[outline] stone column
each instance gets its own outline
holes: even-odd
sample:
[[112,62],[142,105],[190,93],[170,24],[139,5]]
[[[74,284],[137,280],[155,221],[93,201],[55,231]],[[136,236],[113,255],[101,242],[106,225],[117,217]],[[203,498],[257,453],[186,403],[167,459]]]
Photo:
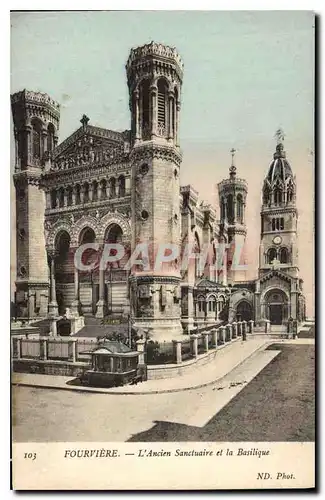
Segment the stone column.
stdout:
[[131,180],[129,176],[127,177],[125,177],[125,191],[126,195],[130,194],[131,192]]
[[180,340],[173,340],[174,350],[177,364],[181,364],[182,362],[182,344]]
[[270,328],[270,322],[267,318],[264,323],[265,323],[265,333],[269,333],[271,329]]
[[151,113],[151,138],[153,139],[157,134],[158,111],[157,94],[158,90],[157,86],[154,84],[150,86],[150,93]]
[[134,96],[134,106],[135,122],[134,127],[135,125],[135,139],[136,141],[139,140],[140,136],[140,121],[139,102],[139,91],[140,90],[136,89],[133,94]]
[[49,317],[54,317],[58,316],[58,305],[56,299],[56,294],[55,273],[55,255],[53,254],[49,256],[51,260],[50,267],[50,286],[51,300],[49,304]]
[[232,336],[233,338],[237,338],[237,322],[234,321],[232,324]]
[[139,352],[138,359],[138,365],[143,365],[145,364],[144,353],[145,340],[141,339],[136,342],[136,343],[138,354]]
[[48,358],[48,339],[42,338],[39,339],[40,343],[40,359],[45,360],[49,359]]
[[68,347],[69,361],[76,363],[77,359],[77,339],[69,339],[68,343]]
[[192,334],[191,336],[190,334],[190,338],[193,342],[192,343],[193,354],[194,358],[197,358],[198,356],[198,335],[196,334]]
[[179,133],[180,115],[180,101],[177,101],[176,106],[176,130],[174,136],[175,134],[175,140],[176,146],[179,146]]
[[75,263],[74,264],[74,299],[71,305],[71,313],[78,316],[79,312],[79,271]]
[[50,332],[50,336],[56,337],[57,335],[57,321],[54,317],[51,321]]
[[75,186],[73,186],[72,191],[72,205],[75,206],[77,199],[76,193]]
[[218,330],[216,329],[214,329],[211,331],[213,335],[213,344],[214,348],[217,348],[218,344]]
[[209,334],[208,332],[204,332],[203,334],[204,340],[204,347],[206,352],[210,351],[209,350]]
[[244,319],[242,322],[242,327],[243,333],[245,333],[246,335],[247,331],[247,323]]
[[88,190],[89,196],[89,202],[92,202],[93,200],[93,187],[91,183],[89,186],[89,192]]
[[223,326],[222,325],[219,329],[220,333],[221,341],[223,344],[226,342],[226,328]]
[[24,155],[26,151],[26,156],[27,164],[30,165],[32,161],[32,141],[31,137],[32,131],[32,127],[30,123],[28,121],[25,126],[25,131],[24,129],[26,141],[26,148],[24,152]]
[[168,94],[168,139],[173,139],[174,135],[173,126],[173,117],[174,97],[174,93],[171,91],[169,91]]
[[226,327],[226,339],[227,341],[231,341],[232,339],[232,328],[231,324],[227,324]]
[[64,188],[64,207],[67,207],[68,205],[68,193],[66,188]]
[[243,322],[239,321],[237,323],[237,334],[238,336],[242,336],[242,323]]
[[105,270],[100,268],[99,273],[99,299],[96,305],[97,305],[96,316],[98,318],[103,318],[105,314],[104,307],[105,303],[104,300],[105,280]]
[[253,333],[254,329],[254,322],[253,320],[249,320],[249,333]]

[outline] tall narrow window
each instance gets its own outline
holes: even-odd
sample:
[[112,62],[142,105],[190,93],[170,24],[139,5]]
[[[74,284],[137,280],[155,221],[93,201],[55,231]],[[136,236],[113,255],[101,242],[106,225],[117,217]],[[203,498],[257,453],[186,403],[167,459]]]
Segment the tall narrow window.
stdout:
[[150,103],[149,82],[148,80],[144,80],[141,86],[142,113],[141,125],[142,129],[142,139],[146,139],[150,138],[150,113],[149,115],[150,107]]
[[233,197],[232,195],[228,195],[227,198],[227,217],[229,222],[232,223],[234,218],[233,201]]
[[237,221],[241,223],[243,223],[243,198],[241,194],[238,194],[237,197]]
[[272,218],[272,231],[275,231],[276,227],[275,222],[275,218]]
[[120,197],[124,197],[125,195],[125,178],[122,174],[118,179],[118,196]]
[[280,249],[279,256],[280,263],[288,263],[288,250],[284,247]]
[[270,248],[267,253],[267,262],[268,264],[272,264],[272,263],[276,258],[276,249],[274,248]]
[[36,120],[32,122],[32,154],[33,158],[38,159],[40,159],[41,155],[41,130],[40,123]]
[[158,90],[158,111],[158,135],[162,136],[166,136],[167,128],[167,85],[164,79],[160,79],[157,84]]
[[79,184],[78,183],[75,187],[75,200],[76,204],[80,204],[81,200],[81,194],[80,196],[81,189]]
[[57,193],[55,189],[54,188],[51,192],[51,208],[56,208],[57,204]]
[[83,199],[84,203],[88,203],[89,201],[89,184],[87,183],[85,183],[83,187],[84,193],[84,197]]
[[55,132],[53,124],[50,123],[48,126],[47,133],[47,150],[48,152],[52,152],[54,148],[54,136]]
[[284,230],[284,218],[280,218],[280,230]]

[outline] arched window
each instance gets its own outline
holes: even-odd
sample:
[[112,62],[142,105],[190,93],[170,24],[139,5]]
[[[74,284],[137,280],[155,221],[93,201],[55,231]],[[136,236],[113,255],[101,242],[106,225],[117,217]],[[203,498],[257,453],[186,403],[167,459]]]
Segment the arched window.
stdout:
[[238,194],[237,197],[237,221],[241,223],[243,223],[243,198],[241,194]]
[[233,201],[233,197],[232,195],[228,195],[227,198],[227,214],[228,222],[232,223],[234,218]]
[[204,297],[200,296],[199,298],[198,296],[198,312],[200,313],[205,312],[205,301]]
[[73,201],[73,196],[72,198],[73,190],[71,186],[70,185],[67,189],[67,205],[70,206],[72,205]]
[[144,80],[141,85],[140,90],[141,90],[142,112],[141,120],[142,136],[143,139],[150,139],[150,116],[149,112],[150,108],[150,85],[148,80]]
[[159,79],[157,84],[158,90],[157,102],[158,106],[157,114],[158,116],[158,128],[157,132],[159,136],[165,137],[167,134],[167,82],[163,79]]
[[116,196],[116,180],[115,178],[111,178],[109,181],[109,197],[111,198],[115,198]]
[[47,150],[48,152],[52,152],[54,148],[54,139],[55,131],[54,127],[52,123],[51,122],[48,126],[47,131]]
[[274,191],[274,204],[276,205],[280,205],[282,202],[282,193],[279,187],[276,187]]
[[268,205],[270,201],[270,191],[268,187],[266,187],[263,192],[263,204]]
[[118,196],[120,197],[124,197],[125,195],[125,178],[122,174],[118,179]]
[[224,309],[225,305],[225,300],[224,296],[220,296],[218,299],[217,306],[217,310],[218,314]]
[[59,191],[59,196],[58,194],[59,202],[59,206],[60,208],[64,207],[64,188],[60,188]]
[[57,207],[57,193],[56,189],[53,189],[51,192],[51,208],[53,209]]
[[287,202],[289,203],[293,201],[293,190],[292,186],[289,186],[287,192]]
[[106,199],[107,195],[106,188],[107,188],[107,184],[106,179],[103,179],[100,183],[100,188],[101,196],[100,194],[101,199]]
[[41,157],[41,125],[39,121],[35,119],[32,123],[32,155],[34,159],[40,159]]
[[75,202],[76,204],[80,204],[81,202],[81,197],[80,192],[81,194],[81,188],[79,184],[78,183],[75,187]]
[[216,301],[214,297],[210,297],[208,303],[208,311],[211,312],[215,312],[216,310]]
[[276,255],[277,253],[275,248],[270,248],[267,253],[267,262],[268,264],[272,264],[275,259],[276,259]]
[[92,199],[93,201],[97,201],[98,199],[98,185],[97,181],[94,181],[92,185],[92,190],[93,188],[92,195]]
[[83,186],[83,201],[84,203],[88,203],[89,201],[89,184],[87,183],[86,182]]
[[288,263],[288,250],[284,247],[280,249],[279,253],[279,257],[280,263]]

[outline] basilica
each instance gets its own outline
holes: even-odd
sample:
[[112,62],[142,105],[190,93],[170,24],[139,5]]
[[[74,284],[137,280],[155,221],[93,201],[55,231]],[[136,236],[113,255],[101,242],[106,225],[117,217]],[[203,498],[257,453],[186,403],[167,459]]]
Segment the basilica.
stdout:
[[[259,326],[268,321],[272,325],[285,325],[290,318],[299,322],[305,318],[305,303],[298,265],[296,189],[296,180],[286,154],[280,132],[261,195],[261,224],[258,267],[255,280],[246,280],[245,253],[247,229],[245,215],[248,186],[246,181],[238,176],[233,151],[228,177],[218,183],[219,206],[215,207],[200,200],[194,186],[180,186],[181,153],[179,135],[184,68],[182,60],[176,49],[157,43],[151,43],[131,50],[126,65],[126,76],[129,93],[130,129],[122,132],[94,126],[85,114],[81,119],[81,126],[63,142],[59,142],[60,105],[45,93],[23,90],[11,96],[15,143],[15,167],[17,266],[15,301],[19,318],[59,318],[68,308],[71,314],[98,318],[131,316],[135,328],[146,328],[156,338],[171,338],[190,333],[196,326],[251,319]],[[181,269],[178,261],[167,273],[138,265],[128,270],[122,261],[84,271],[76,268],[74,256],[81,244],[101,244],[106,242],[121,243],[131,254],[139,242],[151,242],[154,246],[167,243],[181,247],[189,243],[193,249],[193,264]],[[203,248],[209,248],[209,257],[203,269],[197,263]],[[220,246],[224,248],[220,265],[216,265]]]

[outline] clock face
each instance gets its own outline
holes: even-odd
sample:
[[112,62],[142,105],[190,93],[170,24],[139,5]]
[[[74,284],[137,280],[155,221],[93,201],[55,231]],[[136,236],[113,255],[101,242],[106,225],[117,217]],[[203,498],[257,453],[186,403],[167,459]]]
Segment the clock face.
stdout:
[[278,245],[279,244],[282,242],[282,238],[279,236],[275,236],[273,240],[273,243]]

